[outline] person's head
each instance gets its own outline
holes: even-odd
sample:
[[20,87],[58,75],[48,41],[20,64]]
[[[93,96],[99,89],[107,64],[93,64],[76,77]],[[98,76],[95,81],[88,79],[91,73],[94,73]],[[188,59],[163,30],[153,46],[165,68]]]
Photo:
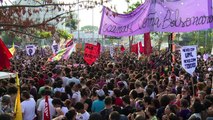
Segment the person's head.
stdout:
[[102,120],[102,117],[100,113],[92,113],[89,118],[89,120]]
[[123,97],[122,98],[124,105],[129,105],[130,103],[130,97],[127,95],[126,95]]
[[176,105],[174,105],[170,104],[166,106],[165,110],[165,114],[170,115],[168,114],[172,113],[176,114],[177,113],[177,109],[178,109]]
[[73,108],[71,108],[65,115],[66,119],[69,120],[75,120],[77,113],[75,109]]
[[113,90],[115,97],[120,97],[121,93],[120,89],[116,88],[113,89]]
[[120,118],[120,114],[116,111],[112,111],[114,112],[111,112],[109,116],[109,120],[119,120]]
[[13,86],[9,87],[7,92],[8,92],[9,95],[16,95],[17,94],[17,90],[18,90],[16,86]]
[[79,113],[83,113],[84,111],[84,104],[80,102],[77,102],[74,107],[77,112]]
[[184,108],[188,108],[189,106],[189,102],[185,99],[181,99],[180,104],[181,107]]
[[144,116],[140,115],[137,115],[134,120],[146,120]]
[[7,105],[11,104],[11,99],[10,95],[4,95],[2,98],[1,103],[2,101],[2,105]]
[[130,98],[135,99],[137,98],[137,91],[135,90],[131,90],[129,94]]
[[198,97],[200,100],[204,100],[206,93],[203,91],[199,91],[198,93]]
[[150,118],[153,116],[155,116],[156,112],[156,111],[155,107],[151,106],[148,106],[145,111],[146,115]]
[[170,99],[168,95],[163,95],[160,100],[160,102],[161,106],[167,107],[166,106],[170,103]]
[[44,95],[50,96],[51,94],[51,89],[52,88],[48,87],[43,88],[46,89],[44,91]]
[[199,99],[195,99],[194,104],[193,102],[192,108],[195,114],[196,113],[200,113],[201,112],[203,107],[200,100]]
[[112,98],[110,97],[106,97],[104,103],[105,101],[105,105],[108,106],[112,105]]
[[145,96],[144,98],[144,102],[143,102],[145,106],[145,107],[151,104],[152,98],[148,96]]
[[60,99],[56,98],[52,100],[52,103],[55,108],[60,107],[60,109],[63,105],[62,101]]
[[30,97],[30,93],[27,91],[23,91],[22,93],[22,97],[24,100],[28,100]]
[[96,93],[98,97],[98,99],[102,101],[103,99],[104,101],[105,96],[105,92],[101,89],[97,90],[96,89]]
[[73,90],[77,92],[78,91],[80,90],[81,86],[80,84],[74,84],[73,89]]
[[51,82],[51,80],[49,79],[47,79],[44,81],[45,85],[48,85],[49,86]]

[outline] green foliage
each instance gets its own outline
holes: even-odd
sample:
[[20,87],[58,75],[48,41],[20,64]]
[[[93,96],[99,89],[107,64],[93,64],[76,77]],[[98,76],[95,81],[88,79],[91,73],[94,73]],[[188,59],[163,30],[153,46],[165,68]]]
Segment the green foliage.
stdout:
[[71,31],[73,31],[77,29],[77,26],[79,22],[77,19],[73,18],[73,16],[71,13],[70,16],[67,20],[66,18],[65,25],[66,27],[70,28]]
[[52,36],[51,32],[43,31],[37,31],[36,34],[37,36],[43,39],[46,39],[52,37]]
[[4,32],[1,34],[1,37],[3,41],[6,45],[12,45],[14,41],[16,45],[16,43],[21,43],[22,39],[18,38],[20,37],[11,36],[8,34]]
[[179,44],[183,46],[184,45],[198,45],[199,51],[203,53],[203,52],[207,51],[205,52],[211,52],[211,51],[213,44],[212,38],[213,32],[210,30],[208,30],[206,31],[191,32],[189,33],[183,33],[181,37],[182,37],[182,41],[179,41]]
[[57,30],[58,33],[60,38],[66,39],[64,40],[71,39],[72,38],[72,34],[69,33],[65,30]]
[[135,10],[136,8],[142,4],[142,1],[136,1],[138,2],[134,3],[128,7],[127,12],[123,12],[125,13],[129,13]]
[[81,30],[85,32],[90,33],[94,31],[98,31],[98,27],[96,26],[88,25],[81,28]]

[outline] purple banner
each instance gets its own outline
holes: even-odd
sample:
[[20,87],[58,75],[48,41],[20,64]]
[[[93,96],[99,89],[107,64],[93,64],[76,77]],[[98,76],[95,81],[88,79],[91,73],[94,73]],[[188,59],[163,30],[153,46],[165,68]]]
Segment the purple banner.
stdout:
[[213,28],[212,4],[212,0],[145,0],[147,1],[132,12],[128,14],[120,14],[116,13],[105,7],[103,9],[102,18],[99,33],[103,35],[114,36],[118,37],[125,36],[129,36],[141,34],[149,32],[188,32]]

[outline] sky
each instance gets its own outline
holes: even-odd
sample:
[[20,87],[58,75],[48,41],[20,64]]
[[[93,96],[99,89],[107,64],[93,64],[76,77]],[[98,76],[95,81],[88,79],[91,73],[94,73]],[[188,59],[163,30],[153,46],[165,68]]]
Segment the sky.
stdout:
[[[91,9],[87,10],[80,10],[79,13],[80,22],[79,24],[80,28],[86,25],[92,25],[100,27],[98,26],[100,26],[101,16],[102,13],[101,12],[103,6],[96,6],[94,10]],[[127,10],[128,6],[127,2],[124,2],[127,0],[110,0],[110,3],[107,5],[112,4],[110,5],[115,5],[118,13],[122,13]],[[131,1],[130,4],[136,2],[140,0],[129,0]],[[66,2],[75,1],[73,0],[63,0]],[[92,22],[92,17],[94,20],[94,22]],[[78,14],[78,12],[75,13]],[[141,0],[143,1],[145,0]],[[93,12],[93,16],[92,14]]]

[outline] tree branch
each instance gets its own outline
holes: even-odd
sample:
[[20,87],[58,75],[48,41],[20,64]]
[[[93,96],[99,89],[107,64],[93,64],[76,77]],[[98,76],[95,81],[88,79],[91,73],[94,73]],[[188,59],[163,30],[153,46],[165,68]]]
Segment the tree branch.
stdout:
[[37,37],[36,35],[32,35],[32,34],[21,31],[15,30],[7,30],[15,33],[25,34],[24,35],[30,36],[35,38],[42,39],[41,37]]
[[[53,6],[72,6],[76,5],[80,3],[87,3],[94,4],[95,6],[96,2],[92,1],[87,1],[89,0],[85,1],[81,1],[74,3],[69,3],[67,4],[63,3],[59,3],[47,4],[33,5],[10,5],[0,6],[0,9],[2,9],[14,7],[29,7],[34,8],[38,7]],[[105,3],[107,2],[106,0]]]
[[36,27],[47,24],[49,22],[56,19],[57,18],[58,18],[64,15],[75,11],[67,11],[69,12],[65,12],[57,15],[56,16],[49,19],[45,21],[44,21],[41,23],[36,24],[27,26],[26,25],[14,24],[0,23],[0,27],[9,26],[16,27],[25,28]]

